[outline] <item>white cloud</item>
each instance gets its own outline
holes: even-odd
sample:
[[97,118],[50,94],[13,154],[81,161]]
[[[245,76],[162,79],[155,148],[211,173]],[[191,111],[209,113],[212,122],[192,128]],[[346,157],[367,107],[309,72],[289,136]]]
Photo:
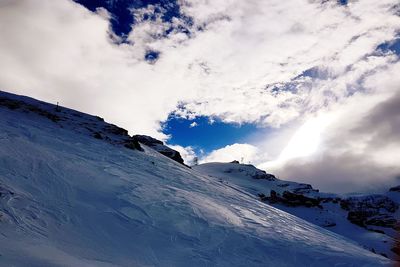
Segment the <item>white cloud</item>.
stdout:
[[213,151],[207,155],[200,159],[200,163],[213,162],[230,162],[236,160],[240,162],[248,164],[248,163],[255,164],[267,159],[267,155],[265,154],[256,147],[252,145],[248,144],[243,144],[235,143]]
[[193,122],[188,126],[191,128],[198,126],[199,125],[195,122]]
[[70,1],[45,1],[26,0],[0,3],[0,25],[1,29],[0,48],[1,59],[0,64],[3,73],[0,79],[0,89],[25,94],[53,102],[59,101],[62,105],[105,117],[107,120],[127,128],[133,133],[145,133],[161,138],[159,121],[166,119],[169,112],[173,110],[179,98],[179,92],[164,89],[161,85],[169,74],[156,73],[153,66],[146,63],[136,55],[135,48],[128,45],[114,45],[109,38],[109,23],[104,17],[104,12],[99,16]]
[[[1,39],[0,44],[2,76],[0,86],[5,90],[31,95],[100,115],[127,128],[131,131],[158,135],[159,121],[165,120],[179,102],[184,102],[192,114],[219,117],[228,122],[257,122],[261,124],[278,126],[296,119],[309,110],[317,108],[323,103],[348,96],[348,88],[344,83],[332,89],[325,86],[306,86],[300,82],[296,90],[276,90],[276,86],[283,85],[307,69],[315,66],[328,69],[331,74],[339,75],[352,66],[359,76],[366,73],[357,64],[373,51],[378,44],[392,39],[399,27],[400,18],[389,9],[396,1],[363,1],[351,2],[348,7],[338,6],[334,2],[325,4],[309,1],[212,1],[182,1],[182,12],[193,17],[195,27],[204,27],[202,31],[194,31],[191,39],[176,30],[166,38],[161,37],[161,32],[170,26],[183,23],[177,19],[170,23],[165,23],[159,18],[155,21],[143,21],[135,26],[129,37],[134,45],[125,44],[117,46],[109,40],[109,26],[103,11],[99,15],[91,13],[72,1],[23,0],[3,3],[0,10]],[[162,52],[160,59],[153,65],[144,62],[143,57],[147,48]],[[136,11],[136,16],[154,10],[154,5],[144,10]]]
[[[194,23],[190,37],[178,31],[173,31],[165,38],[162,33],[167,27],[185,24],[179,18],[165,24],[159,16],[155,21],[140,20],[142,14],[154,12],[154,6],[135,11],[137,22],[128,38],[133,44],[114,44],[109,29],[109,15],[103,9],[94,14],[70,0],[22,0],[0,2],[0,89],[28,95],[99,115],[136,133],[149,134],[162,139],[168,138],[160,132],[160,123],[180,104],[186,107],[176,113],[192,117],[202,115],[237,123],[254,122],[261,126],[285,127],[302,124],[311,118],[340,109],[341,105],[350,105],[354,111],[365,107],[357,100],[364,95],[379,102],[382,95],[388,95],[398,89],[398,56],[388,53],[376,53],[375,48],[383,42],[393,40],[400,29],[400,18],[393,7],[398,0],[374,0],[352,1],[346,6],[337,5],[336,1],[283,1],[279,0],[259,1],[220,0],[216,1],[194,0],[179,0],[183,14],[193,17]],[[270,149],[264,144],[272,141],[259,140],[258,149],[244,144],[236,144],[209,155],[208,159],[226,159],[224,153],[230,149],[240,158],[244,154],[253,162],[262,162],[267,157],[254,155]],[[148,50],[161,52],[157,62],[149,64],[142,59]],[[296,77],[311,67],[320,74],[320,78]],[[343,115],[334,128],[339,129],[349,116]],[[393,155],[392,151],[386,150],[379,155]],[[340,136],[340,129],[330,133]]]
[[[274,173],[285,179],[294,180],[310,183],[324,191],[347,192],[363,190],[375,191],[380,189],[385,190],[390,186],[399,183],[400,171],[400,160],[398,156],[400,152],[400,143],[398,136],[400,129],[400,78],[397,74],[400,70],[400,61],[383,72],[375,73],[365,80],[365,87],[370,93],[358,93],[342,102],[319,111],[320,115],[317,119],[311,118],[298,130],[277,159],[259,164],[258,166]],[[296,156],[297,148],[311,141],[319,138],[317,150],[309,155],[301,155],[301,157],[288,157],[284,152],[291,151]],[[310,135],[297,139],[298,134],[302,135],[302,130],[306,125],[318,126]],[[322,133],[318,138],[312,135]]]

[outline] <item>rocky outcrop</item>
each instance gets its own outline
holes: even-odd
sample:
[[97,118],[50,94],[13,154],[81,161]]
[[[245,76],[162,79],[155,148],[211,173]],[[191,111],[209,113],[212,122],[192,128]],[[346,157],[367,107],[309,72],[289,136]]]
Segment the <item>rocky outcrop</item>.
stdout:
[[276,203],[280,203],[289,206],[298,206],[315,207],[319,207],[321,208],[320,204],[321,200],[318,198],[309,197],[304,195],[300,193],[296,193],[289,191],[285,191],[281,194],[280,194],[273,190],[271,190],[270,195],[269,197],[261,196],[259,195],[260,199],[264,201],[266,200],[270,202],[272,204]]
[[184,164],[184,161],[179,152],[167,146],[161,141],[146,135],[135,135],[131,137],[132,142],[133,140],[137,142],[147,146],[168,157],[181,164]]
[[400,192],[400,185],[397,186],[393,187],[392,187],[388,190],[391,192]]
[[141,147],[139,142],[134,138],[130,138],[128,139],[124,142],[124,146],[127,148],[135,150],[144,151],[142,147]]
[[296,187],[291,190],[293,193],[300,194],[306,194],[314,192],[317,193],[320,191],[318,189],[314,189],[310,184],[307,184],[299,183]]
[[397,203],[396,203],[388,197],[383,195],[367,195],[369,196],[352,197],[340,200],[340,204],[341,208],[348,211],[347,219],[354,224],[364,227],[367,227],[368,225],[395,228],[397,227],[397,221],[394,217],[393,214],[399,207]]
[[392,215],[384,214],[378,214],[378,215],[368,218],[365,223],[367,225],[371,225],[384,227],[393,228],[397,228],[397,221]]
[[54,112],[58,112],[55,108],[53,112],[50,112],[44,109],[38,107],[34,105],[29,104],[19,100],[11,99],[4,97],[0,97],[0,105],[12,110],[21,109],[25,111],[26,112],[32,112],[44,117],[45,117],[54,122],[58,122],[61,118],[56,114]]
[[158,145],[163,145],[165,144],[161,141],[154,138],[150,136],[144,135],[133,135],[132,138],[136,139],[136,140],[145,145],[150,147],[154,147]]
[[385,210],[392,213],[398,209],[398,204],[388,197],[384,195],[366,195],[368,196],[351,197],[341,200],[340,204],[343,209],[351,211],[358,210],[369,211],[374,212],[378,212],[381,210]]
[[125,137],[129,137],[128,132],[127,130],[112,124],[111,124],[104,126],[104,131],[107,133],[115,135]]

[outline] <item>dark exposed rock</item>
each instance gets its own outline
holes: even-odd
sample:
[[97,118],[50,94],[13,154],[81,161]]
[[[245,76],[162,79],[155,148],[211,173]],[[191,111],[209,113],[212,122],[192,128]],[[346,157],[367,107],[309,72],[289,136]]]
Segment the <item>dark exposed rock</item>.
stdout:
[[319,190],[317,189],[313,189],[313,187],[309,184],[298,184],[298,185],[295,189],[291,190],[295,193],[303,194],[313,192],[319,192]]
[[360,226],[363,227],[365,226],[365,222],[369,216],[371,216],[375,215],[368,212],[360,211],[349,211],[348,214],[347,219],[352,223]]
[[49,119],[54,122],[56,122],[60,121],[61,118],[57,115],[49,112],[40,108],[33,106],[29,105],[28,108],[28,110],[37,114],[45,117]]
[[102,140],[103,139],[102,135],[98,132],[95,132],[93,135],[94,138]]
[[162,154],[168,157],[181,164],[184,164],[184,161],[179,152],[172,149],[170,150],[168,150],[158,151]]
[[[368,225],[378,226],[390,228],[395,228],[397,224],[397,220],[392,216],[388,214],[380,214],[376,215],[371,212],[355,211],[350,211],[348,214],[347,219],[354,224],[358,225],[362,227],[366,227]],[[374,231],[378,231],[376,230],[371,230]]]
[[277,195],[276,191],[272,190],[270,192],[270,196],[271,197],[267,198],[270,202],[271,203],[275,203],[279,202],[278,193]]
[[371,217],[373,218],[368,218],[365,222],[366,225],[371,225],[385,227],[392,228],[396,227],[397,221],[393,216],[386,214],[380,214],[378,215]]
[[282,195],[283,199],[285,199],[287,203],[292,205],[295,206],[305,206],[309,207],[318,206],[320,205],[320,199],[307,197],[301,194],[295,193],[288,191],[284,191]]
[[261,202],[262,201],[266,201],[267,200],[267,196],[265,194],[261,193],[259,193],[258,196]]
[[14,110],[20,108],[23,103],[22,101],[14,100],[2,97],[0,97],[0,105],[3,106],[4,106],[12,110]]
[[239,161],[235,160],[229,163],[239,164]]
[[398,209],[398,204],[389,198],[383,195],[371,195],[367,196],[357,197],[352,197],[340,200],[340,207],[348,211],[347,219],[354,224],[364,227],[368,225],[380,226],[385,227],[393,228],[397,227],[397,220],[393,217],[393,213]]
[[96,116],[94,117],[99,121],[104,122],[104,119],[102,117]]
[[331,202],[336,204],[340,202],[342,200],[338,197],[323,197],[321,198],[320,198],[323,203],[327,203]]
[[149,136],[143,135],[133,135],[131,139],[136,141],[147,146],[168,157],[181,164],[184,164],[184,161],[179,152],[166,146],[162,141],[156,139]]
[[135,135],[131,137],[135,139],[139,142],[147,146],[152,147],[153,147],[158,144],[160,145],[164,145],[165,144],[161,141],[149,136],[145,135]]
[[126,148],[134,150],[144,151],[139,142],[136,138],[132,137],[129,138],[123,143]]
[[29,111],[35,113],[39,115],[47,118],[54,122],[58,122],[61,118],[57,115],[45,110],[33,105],[26,103],[22,101],[11,99],[4,97],[0,97],[0,106],[4,106],[12,110],[18,109],[22,109],[25,111]]
[[398,186],[396,186],[389,189],[390,192],[400,192],[400,185]]
[[[244,173],[245,175],[250,177],[254,179],[261,179],[270,181],[274,181],[278,179],[273,175],[265,172],[265,171],[257,169],[252,165],[239,165],[239,166],[238,168],[237,166],[230,168],[228,168],[223,171],[226,173]],[[252,167],[251,169],[247,167]],[[239,167],[241,166],[243,166],[244,167]]]
[[104,131],[108,133],[114,134],[120,136],[129,136],[127,130],[122,128],[115,125],[109,124],[111,125],[107,125],[104,127]]
[[252,178],[257,179],[264,179],[269,181],[273,181],[277,179],[276,178],[274,175],[266,173],[265,171],[260,171],[262,172],[258,172],[253,175]]
[[276,186],[281,187],[287,187],[291,184],[287,183],[282,183],[284,184],[279,184]]
[[395,212],[398,208],[398,204],[396,203],[388,197],[383,195],[369,195],[367,196],[355,197],[351,197],[344,199],[340,200],[340,206],[344,209],[350,211],[359,210],[364,211],[371,210],[375,212],[376,214],[379,213],[379,209],[384,209],[391,213]]
[[321,207],[320,204],[321,200],[317,198],[308,197],[298,193],[294,193],[289,191],[284,191],[280,196],[276,191],[272,190],[271,189],[270,196],[265,198],[271,203],[281,203],[290,206],[300,206],[313,207],[318,206],[316,207]]
[[380,255],[386,258],[388,258],[388,256],[384,253],[380,253]]
[[400,246],[396,246],[392,248],[391,247],[391,251],[396,254],[400,256]]

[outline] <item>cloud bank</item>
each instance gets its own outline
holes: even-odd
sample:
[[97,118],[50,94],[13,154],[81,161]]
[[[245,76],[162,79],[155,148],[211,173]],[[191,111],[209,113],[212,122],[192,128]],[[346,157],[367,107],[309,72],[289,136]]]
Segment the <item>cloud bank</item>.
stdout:
[[[400,89],[393,94],[389,92],[372,96],[361,95],[355,96],[345,104],[338,105],[335,109],[324,114],[332,117],[329,124],[323,126],[322,140],[318,152],[307,157],[290,158],[281,162],[277,161],[260,163],[260,167],[270,169],[281,177],[294,179],[298,181],[311,183],[323,190],[332,192],[371,191],[387,190],[387,187],[400,183],[400,160],[398,156],[400,152],[399,132],[400,110]],[[400,71],[399,65],[396,71]]]
[[[189,34],[181,31],[182,25],[188,27],[186,20],[178,17],[166,22],[162,20],[154,5],[133,11],[136,22],[125,43],[118,43],[109,25],[110,14],[100,8],[96,14],[69,0],[20,0],[0,2],[0,89],[28,95],[103,116],[107,120],[125,127],[132,133],[149,134],[162,139],[168,138],[161,133],[160,122],[165,121],[171,112],[186,117],[209,116],[236,123],[253,122],[261,127],[270,126],[286,130],[323,114],[339,118],[324,127],[318,158],[306,164],[287,159],[284,168],[276,169],[282,177],[320,181],[322,186],[328,186],[336,171],[342,177],[358,177],[353,181],[368,181],[378,175],[392,177],[396,171],[391,169],[397,163],[393,156],[399,145],[394,135],[398,129],[395,105],[399,83],[394,77],[399,73],[398,55],[388,50],[378,49],[379,45],[394,41],[400,30],[399,6],[397,0],[381,0],[349,1],[348,5],[340,5],[335,1],[241,1],[237,0],[221,1],[187,0],[180,1],[181,13],[192,19]],[[248,159],[263,166],[273,157],[269,151],[268,140],[260,140],[252,145],[260,151]],[[210,154],[206,160],[222,158],[223,152],[217,151]],[[154,14],[154,20],[145,20],[146,14]],[[233,143],[225,152],[238,146]],[[339,113],[348,108],[349,114]],[[362,166],[373,168],[370,172]]]

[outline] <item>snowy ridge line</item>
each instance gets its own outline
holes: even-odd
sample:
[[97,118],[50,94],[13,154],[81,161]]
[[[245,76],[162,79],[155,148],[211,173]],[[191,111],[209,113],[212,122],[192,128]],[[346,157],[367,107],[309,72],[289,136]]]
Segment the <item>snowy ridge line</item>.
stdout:
[[48,119],[55,123],[61,127],[67,129],[116,145],[120,145],[130,149],[142,151],[143,150],[140,144],[148,146],[152,148],[156,151],[182,164],[185,164],[179,152],[168,147],[163,142],[149,136],[143,135],[136,135],[130,136],[127,130],[112,124],[105,122],[102,117],[87,114],[57,105],[51,104],[27,97],[16,95],[2,91],[0,91],[0,107],[4,107],[13,110],[40,116]]

